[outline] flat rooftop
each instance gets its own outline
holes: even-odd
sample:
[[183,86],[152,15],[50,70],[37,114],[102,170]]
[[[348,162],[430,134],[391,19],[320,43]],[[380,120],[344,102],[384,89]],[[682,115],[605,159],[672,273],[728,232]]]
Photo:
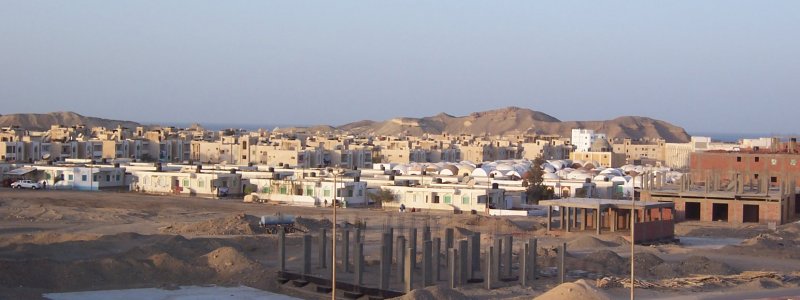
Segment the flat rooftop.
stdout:
[[635,207],[636,209],[647,208],[658,208],[662,207],[669,208],[674,208],[674,203],[668,202],[649,202],[637,200],[638,201],[625,200],[592,198],[565,198],[563,199],[539,201],[539,205],[550,206],[558,206],[582,208],[589,208],[593,209],[597,208],[602,209],[606,208],[625,209],[630,209]]

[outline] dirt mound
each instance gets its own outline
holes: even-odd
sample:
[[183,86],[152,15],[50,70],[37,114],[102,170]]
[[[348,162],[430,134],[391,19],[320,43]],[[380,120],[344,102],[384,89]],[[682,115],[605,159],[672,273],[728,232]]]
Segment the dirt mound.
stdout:
[[785,285],[782,281],[770,278],[758,278],[753,280],[736,286],[734,289],[739,290],[746,291],[761,290],[768,289],[781,288],[785,286]]
[[100,235],[92,234],[59,233],[47,232],[41,232],[43,233],[21,234],[13,236],[0,240],[0,247],[16,244],[23,244],[27,243],[32,244],[47,244],[71,241],[81,241],[97,239]]
[[620,245],[618,244],[598,239],[592,236],[584,235],[567,242],[568,249],[594,249],[599,248],[616,247]]
[[446,227],[467,227],[468,229],[483,232],[498,232],[502,233],[523,232],[532,230],[532,228],[518,224],[505,217],[478,215],[471,215],[467,217],[454,218],[448,222],[441,224]]
[[800,222],[793,222],[795,223],[791,223],[780,226],[778,229],[780,232],[789,233],[800,234]]
[[68,291],[92,289],[109,289],[158,286],[165,285],[224,284],[237,283],[262,284],[266,268],[248,257],[241,249],[269,256],[269,237],[204,238],[186,239],[180,236],[156,235],[142,235],[129,233],[105,236],[95,240],[81,241],[72,241],[42,245],[26,244],[11,247],[26,246],[21,249],[4,249],[3,251],[22,251],[22,257],[9,255],[10,252],[3,252],[3,257],[0,261],[0,287],[20,287],[45,289],[49,291]]
[[626,263],[626,259],[622,258],[614,252],[609,250],[599,250],[588,255],[577,261],[574,266],[579,269],[606,274],[624,274],[628,268],[629,264]]
[[738,273],[735,269],[724,263],[711,260],[703,256],[693,256],[683,261],[675,262],[665,262],[656,256],[648,253],[637,254],[635,267],[637,277],[645,277],[665,279],[668,278],[685,277],[695,275],[729,275]]
[[295,228],[302,232],[315,232],[320,230],[324,228],[329,229],[332,227],[332,222],[327,219],[320,219],[304,218],[299,216],[295,219],[294,224]]
[[[637,252],[635,255],[634,261],[635,277],[654,277],[650,272],[652,268],[661,264],[664,262],[661,258],[651,253],[645,252]],[[630,266],[630,258],[628,258],[626,264],[626,265]],[[626,274],[630,274],[629,268],[628,266]]]
[[237,214],[238,215],[192,223],[174,224],[161,228],[162,232],[167,233],[187,235],[250,235],[264,232],[258,225],[259,218],[251,215]]
[[207,265],[215,270],[222,275],[231,275],[253,269],[257,264],[256,262],[250,259],[238,250],[231,247],[221,247],[203,256],[206,260]]
[[760,234],[755,237],[745,240],[739,245],[732,245],[726,246],[720,249],[721,252],[740,255],[769,256],[779,258],[800,259],[800,251],[796,251],[800,245],[800,239],[794,231],[798,229],[793,226],[783,228],[777,232],[765,233]]
[[393,298],[391,299],[402,300],[456,300],[469,299],[465,295],[455,290],[439,286],[435,286],[431,287],[428,287],[424,289],[417,289],[410,292],[400,297]]
[[579,280],[575,282],[564,283],[559,285],[534,299],[537,300],[552,300],[571,299],[594,300],[607,300],[612,298],[603,291],[599,289],[593,284],[585,280]]
[[738,272],[730,266],[724,263],[711,260],[709,258],[702,256],[693,256],[682,262],[681,261],[682,271],[686,274],[721,275],[728,275],[735,274]]

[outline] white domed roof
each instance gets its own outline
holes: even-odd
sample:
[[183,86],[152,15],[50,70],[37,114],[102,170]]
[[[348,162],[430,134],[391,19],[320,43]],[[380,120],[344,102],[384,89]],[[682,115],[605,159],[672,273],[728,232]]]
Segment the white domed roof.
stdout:
[[559,176],[557,174],[553,173],[544,173],[542,177],[544,178],[542,179],[559,179]]

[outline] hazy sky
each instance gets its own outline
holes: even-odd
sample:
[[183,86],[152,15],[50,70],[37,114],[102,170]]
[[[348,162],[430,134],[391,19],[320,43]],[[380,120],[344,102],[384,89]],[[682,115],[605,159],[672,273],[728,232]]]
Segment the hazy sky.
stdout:
[[147,122],[182,122],[260,124],[339,124],[362,119],[382,120],[398,116],[426,116],[444,112],[456,115],[509,106],[520,106],[542,111],[563,120],[602,120],[624,115],[641,115],[666,120],[694,132],[798,133],[800,117],[800,1],[494,1],[320,1],[0,1],[0,113],[72,111],[87,115]]

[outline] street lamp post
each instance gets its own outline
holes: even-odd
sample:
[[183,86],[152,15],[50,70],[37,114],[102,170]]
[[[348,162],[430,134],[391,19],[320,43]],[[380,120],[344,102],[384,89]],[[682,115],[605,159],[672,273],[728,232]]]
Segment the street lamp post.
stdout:
[[631,250],[630,248],[631,258],[630,270],[631,276],[630,295],[630,299],[633,300],[635,299],[635,285],[634,268],[635,264],[634,259],[635,233],[636,212],[635,207],[635,179],[639,174],[635,171],[631,171],[632,177],[632,182],[631,205],[632,203],[631,210],[630,234],[631,240]]
[[342,170],[337,168],[337,170],[329,169],[330,172],[333,173],[334,178],[333,201],[333,208],[332,237],[332,249],[331,254],[332,258],[331,265],[331,284],[332,290],[331,295],[331,299],[335,300],[336,290],[336,231],[337,217],[336,213],[337,203],[337,196],[338,190],[337,181],[337,177],[343,174]]

